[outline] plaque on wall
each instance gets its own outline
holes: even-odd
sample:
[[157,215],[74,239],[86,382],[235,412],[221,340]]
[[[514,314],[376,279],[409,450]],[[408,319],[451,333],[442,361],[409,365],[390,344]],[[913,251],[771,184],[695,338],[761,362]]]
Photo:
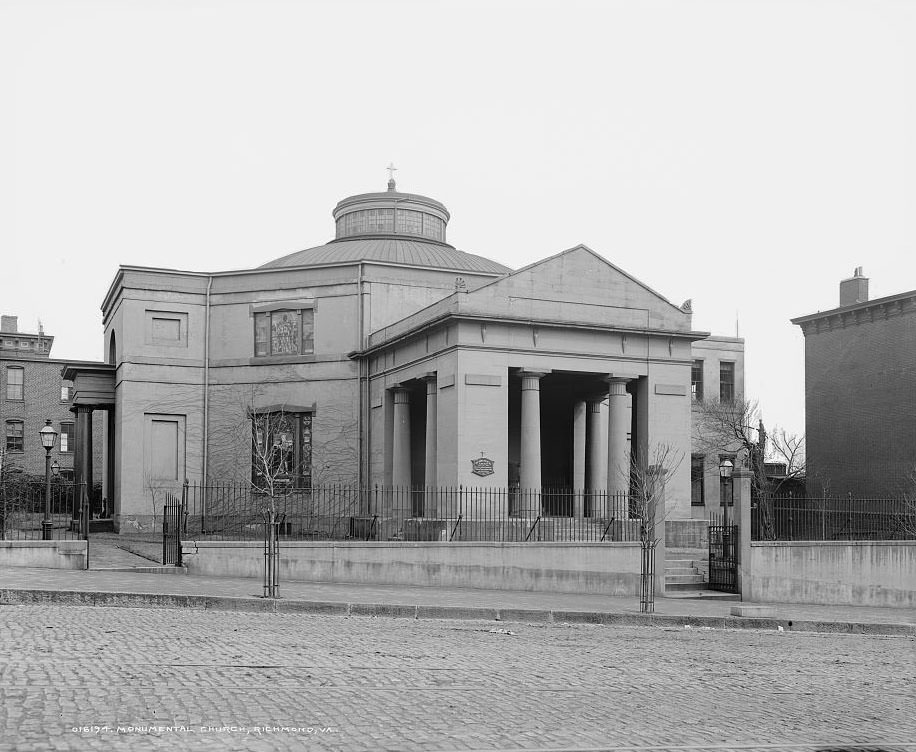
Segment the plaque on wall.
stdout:
[[485,457],[482,452],[482,457],[472,460],[471,459],[472,469],[472,473],[481,477],[493,474],[495,465],[494,460]]

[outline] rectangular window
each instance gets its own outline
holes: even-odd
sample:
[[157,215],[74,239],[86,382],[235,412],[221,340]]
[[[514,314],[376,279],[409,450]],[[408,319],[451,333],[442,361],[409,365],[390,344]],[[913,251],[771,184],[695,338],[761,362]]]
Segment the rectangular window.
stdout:
[[252,419],[252,465],[251,470],[252,484],[256,490],[265,493],[286,488],[311,488],[312,424],[312,414],[300,413],[271,412],[254,415]]
[[398,209],[397,216],[397,232],[404,234],[422,235],[422,212],[404,209]]
[[720,362],[720,394],[719,396],[720,402],[730,403],[734,402],[735,394],[734,388],[735,384],[735,362]]
[[691,506],[705,506],[704,477],[704,455],[697,455],[691,455]]
[[69,402],[71,398],[72,394],[72,386],[68,385],[61,385],[60,390],[60,402]]
[[703,401],[703,360],[694,360],[692,364],[691,373],[691,394],[694,401]]
[[20,367],[15,367],[11,366],[6,369],[7,379],[6,399],[10,400],[21,401],[24,399],[24,369]]
[[24,425],[22,420],[10,420],[6,422],[6,450],[12,452],[24,452]]
[[301,310],[280,310],[254,314],[254,353],[256,357],[269,356],[310,354],[314,352],[314,309],[303,309]]
[[62,422],[60,425],[60,435],[59,439],[60,443],[60,453],[68,453],[73,452],[74,442],[74,422]]

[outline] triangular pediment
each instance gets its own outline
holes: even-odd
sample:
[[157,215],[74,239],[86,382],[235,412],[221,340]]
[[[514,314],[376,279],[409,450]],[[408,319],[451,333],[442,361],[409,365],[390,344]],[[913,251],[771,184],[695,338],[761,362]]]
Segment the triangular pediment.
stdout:
[[691,315],[674,305],[664,297],[584,245],[578,246],[537,262],[468,293],[459,305],[462,312],[496,316],[529,317],[533,320],[548,319],[556,323],[593,322],[628,328],[666,329],[688,331],[691,326]]

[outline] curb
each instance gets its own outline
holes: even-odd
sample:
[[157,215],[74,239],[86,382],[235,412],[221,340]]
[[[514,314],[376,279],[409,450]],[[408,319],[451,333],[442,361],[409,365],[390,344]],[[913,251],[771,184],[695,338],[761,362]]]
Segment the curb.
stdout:
[[33,605],[58,605],[139,608],[183,608],[220,611],[317,614],[322,615],[522,622],[588,624],[611,626],[642,626],[719,629],[747,629],[796,632],[900,636],[916,636],[916,624],[898,623],[838,622],[726,616],[683,616],[668,614],[644,614],[632,612],[601,612],[431,605],[406,605],[271,599],[254,596],[244,597],[150,593],[82,591],[0,588],[0,606]]

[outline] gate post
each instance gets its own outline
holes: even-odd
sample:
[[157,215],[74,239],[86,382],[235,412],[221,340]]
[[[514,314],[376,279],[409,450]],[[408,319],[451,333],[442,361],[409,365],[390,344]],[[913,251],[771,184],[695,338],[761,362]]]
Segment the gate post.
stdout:
[[737,579],[738,588],[743,600],[751,598],[750,575],[751,553],[751,471],[743,467],[735,467],[732,476],[734,496],[734,506],[736,513],[739,537]]

